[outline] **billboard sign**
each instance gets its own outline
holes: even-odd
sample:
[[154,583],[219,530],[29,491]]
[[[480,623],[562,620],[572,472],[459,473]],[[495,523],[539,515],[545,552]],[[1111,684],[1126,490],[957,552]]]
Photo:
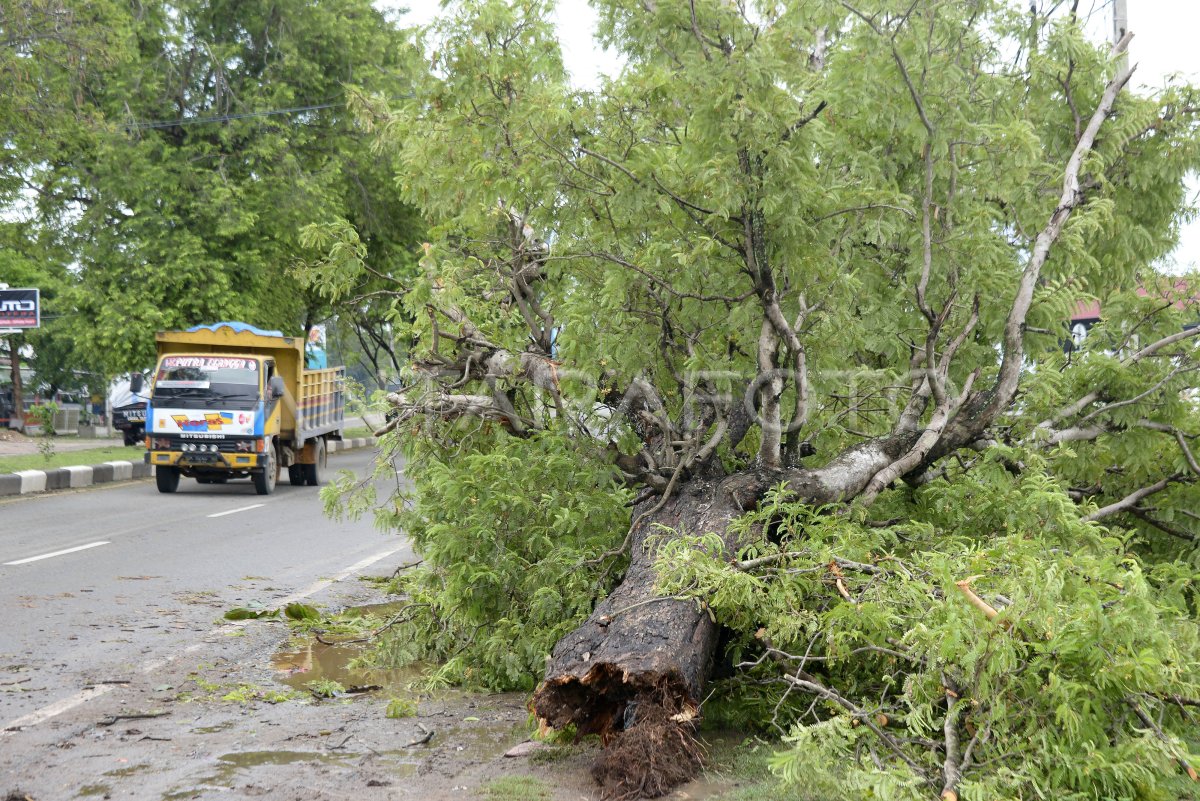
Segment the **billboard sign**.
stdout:
[[40,300],[39,289],[33,288],[9,289],[0,289],[0,329],[21,330],[38,328],[40,324]]

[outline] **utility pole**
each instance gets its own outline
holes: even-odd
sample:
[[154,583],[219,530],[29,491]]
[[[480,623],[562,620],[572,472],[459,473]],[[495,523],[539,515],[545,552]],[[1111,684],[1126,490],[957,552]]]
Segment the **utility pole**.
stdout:
[[[11,409],[9,413],[9,427],[20,429],[24,425],[22,389],[20,367],[20,345],[18,337],[19,331],[15,329],[9,330],[0,330],[0,334],[8,334],[7,343],[9,358],[11,382]],[[7,283],[0,282],[0,290],[5,290],[10,287]],[[13,425],[14,419],[17,424]]]
[[[1128,23],[1127,0],[1113,0],[1113,36],[1112,40],[1114,45],[1122,39],[1128,30]],[[1119,57],[1118,70],[1124,70],[1128,63],[1128,49]]]

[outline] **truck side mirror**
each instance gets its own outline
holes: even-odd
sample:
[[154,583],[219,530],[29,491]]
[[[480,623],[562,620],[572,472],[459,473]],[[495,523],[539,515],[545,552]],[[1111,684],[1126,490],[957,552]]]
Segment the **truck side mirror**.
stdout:
[[136,395],[141,393],[144,388],[144,377],[139,373],[132,373],[130,380],[130,392]]
[[285,386],[282,377],[278,375],[274,375],[269,379],[268,384],[269,395],[271,399],[276,399],[282,397],[285,392]]

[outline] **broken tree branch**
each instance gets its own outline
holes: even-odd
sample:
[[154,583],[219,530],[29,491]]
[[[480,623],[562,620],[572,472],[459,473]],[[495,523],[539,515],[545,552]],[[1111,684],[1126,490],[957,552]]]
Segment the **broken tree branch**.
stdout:
[[1094,522],[1118,513],[1130,510],[1143,499],[1166,489],[1170,484],[1179,480],[1178,474],[1163,479],[1149,486],[1137,490],[1115,502],[1099,509],[1081,518],[1083,522]]

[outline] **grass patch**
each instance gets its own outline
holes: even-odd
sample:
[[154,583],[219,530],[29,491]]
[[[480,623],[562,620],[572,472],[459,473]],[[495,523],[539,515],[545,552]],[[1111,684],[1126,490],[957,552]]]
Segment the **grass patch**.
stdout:
[[136,462],[142,461],[145,450],[139,446],[102,446],[97,448],[80,450],[56,451],[48,460],[39,453],[25,455],[0,457],[0,475],[24,470],[44,470],[77,465],[94,465],[116,460]]
[[775,801],[825,801],[812,795],[803,787],[786,785],[769,770],[769,761],[775,753],[786,748],[785,744],[777,742],[766,742],[752,738],[732,747],[728,741],[721,743],[709,743],[709,757],[706,774],[710,780],[726,780],[738,786],[713,796],[713,801],[761,801],[766,798]]
[[535,777],[529,776],[517,775],[498,778],[480,788],[480,792],[483,797],[497,801],[544,801],[550,798],[550,792],[545,783]]
[[[83,465],[87,466],[100,464],[110,461],[121,461],[142,462],[145,450],[141,445],[135,446],[100,446],[95,448],[68,450],[56,450],[49,459],[38,453],[0,457],[0,474],[12,473],[25,470],[47,470],[70,466]],[[373,436],[373,431],[365,425],[345,430],[344,435],[347,439]]]

